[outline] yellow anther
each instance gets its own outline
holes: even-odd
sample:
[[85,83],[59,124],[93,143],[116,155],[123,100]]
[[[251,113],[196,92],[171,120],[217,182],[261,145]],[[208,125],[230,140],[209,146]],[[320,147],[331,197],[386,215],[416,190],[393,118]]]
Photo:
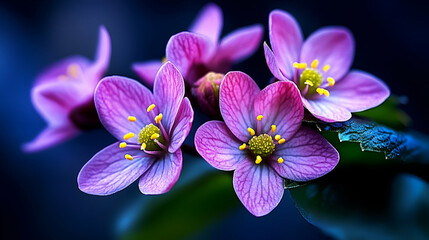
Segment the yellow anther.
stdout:
[[256,158],[255,162],[256,164],[260,164],[262,162],[262,158],[258,155]]
[[130,133],[125,134],[123,138],[126,140],[130,140],[129,139],[134,137],[134,133],[130,132]]
[[67,70],[67,74],[72,77],[75,78],[78,76],[79,72],[79,66],[76,64],[72,64],[68,66]]
[[263,119],[263,115],[258,115],[257,118],[258,121],[261,121]]
[[309,81],[311,80],[307,80],[303,83],[310,86],[312,86],[310,87],[314,86],[313,82]]
[[163,116],[161,112],[160,114],[158,114],[155,118],[156,123],[159,124],[162,119]]
[[317,88],[316,91],[318,93],[320,94],[318,95],[322,95],[324,91],[322,90],[325,90],[321,88]]
[[128,160],[133,160],[133,157],[131,155],[127,154],[126,153],[125,158]]
[[239,150],[244,150],[246,148],[246,144],[244,142],[243,144],[239,146]]
[[137,120],[136,117],[132,116],[128,116],[128,121],[133,122],[135,122]]
[[151,135],[151,139],[153,140],[158,138],[160,135],[157,133],[155,133]]
[[335,84],[335,80],[331,77],[329,77],[327,78],[328,84],[329,86],[333,86]]
[[249,128],[247,129],[249,133],[253,136],[255,135],[255,131],[251,128]]
[[124,142],[121,142],[119,145],[120,148],[124,148],[128,145]]
[[330,92],[328,90],[324,89],[323,90],[323,94],[327,97],[331,96],[330,95]]
[[313,60],[311,64],[311,68],[313,68],[313,69],[317,68],[317,67],[319,63],[318,59],[314,59],[316,60]]
[[328,65],[326,65],[323,67],[323,71],[325,71],[325,72],[329,70],[330,69],[330,65],[326,64]]
[[279,135],[275,135],[275,140],[277,141],[281,139],[281,136]]
[[147,109],[147,112],[150,112],[154,107],[155,109],[155,104],[151,104]]
[[147,145],[145,144],[147,143],[142,143],[141,146],[140,150],[141,148],[141,150],[145,150]]
[[167,63],[167,61],[166,57],[163,57],[161,60],[163,65],[166,61]]
[[274,133],[276,130],[276,125],[271,125],[271,131]]
[[280,158],[279,157],[277,161],[279,162],[277,163],[283,163],[284,161],[285,160],[281,157]]
[[279,140],[278,141],[279,144],[283,144],[286,140],[283,138]]
[[294,64],[293,62],[293,67],[299,69],[304,69],[308,66],[307,65],[306,63],[299,63],[295,62]]

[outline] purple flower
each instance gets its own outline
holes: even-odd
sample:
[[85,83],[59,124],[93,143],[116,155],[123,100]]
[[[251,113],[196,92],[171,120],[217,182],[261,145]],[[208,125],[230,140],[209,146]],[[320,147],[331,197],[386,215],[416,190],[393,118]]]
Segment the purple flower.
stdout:
[[110,49],[111,47],[109,34],[104,27],[100,27],[97,53],[95,62],[91,62],[87,59],[81,56],[74,56],[63,60],[46,69],[43,73],[39,75],[31,92],[32,101],[36,109],[49,125],[32,141],[23,145],[23,150],[27,152],[39,151],[60,143],[75,136],[83,129],[90,128],[99,124],[95,111],[93,99],[94,90],[108,66],[110,59]]
[[284,81],[277,82],[270,85],[261,91],[253,80],[247,75],[241,72],[231,72],[226,75],[220,88],[219,104],[221,113],[225,122],[217,121],[210,121],[201,126],[196,132],[195,141],[196,149],[207,162],[217,169],[228,171],[235,170],[233,177],[233,186],[240,200],[249,211],[256,216],[262,216],[267,214],[276,207],[282,197],[284,190],[284,178],[296,181],[305,181],[317,178],[331,171],[337,165],[339,158],[338,152],[317,132],[311,129],[300,126],[304,113],[298,90],[292,83]]
[[79,188],[84,192],[96,195],[109,195],[121,190],[129,185],[140,177],[139,184],[140,191],[145,194],[161,194],[170,190],[179,178],[182,166],[182,154],[180,147],[190,131],[193,119],[193,111],[188,99],[184,97],[184,84],[182,76],[172,63],[167,62],[159,70],[154,82],[153,94],[146,88],[134,80],[123,77],[115,76],[104,78],[98,85],[95,92],[95,105],[101,122],[108,131],[121,142],[117,142],[103,149],[87,162],[79,173],[78,180]]
[[[171,37],[166,48],[166,59],[176,65],[184,77],[186,83],[191,87],[200,78],[211,71],[219,73],[226,73],[230,68],[232,64],[244,59],[255,52],[260,43],[264,28],[260,25],[255,25],[241,28],[231,33],[225,37],[219,42],[219,37],[223,24],[222,11],[216,4],[210,3],[203,8],[195,21],[190,28],[189,32],[182,32]],[[133,64],[133,69],[143,80],[146,85],[151,86],[156,72],[162,64],[158,59],[146,62]]]
[[311,34],[304,43],[303,38],[299,25],[293,17],[284,11],[276,10],[270,13],[269,22],[269,32],[272,52],[265,42],[264,46],[266,61],[273,75],[280,80],[291,80],[297,85],[301,93],[303,104],[315,117],[327,122],[344,121],[350,119],[351,113],[366,110],[382,103],[390,94],[388,87],[380,80],[371,74],[355,70],[349,71],[354,56],[354,42],[352,34],[346,29],[342,27],[324,27]]

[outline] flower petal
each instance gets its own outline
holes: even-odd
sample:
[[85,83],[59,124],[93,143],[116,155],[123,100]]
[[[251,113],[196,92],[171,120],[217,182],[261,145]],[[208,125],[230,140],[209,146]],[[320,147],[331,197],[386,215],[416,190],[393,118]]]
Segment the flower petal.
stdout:
[[[148,89],[136,81],[125,77],[116,76],[106,77],[100,81],[95,91],[94,102],[101,122],[108,131],[119,140],[123,140],[123,136],[131,131],[137,136],[142,128],[147,124],[154,122],[152,118],[146,111],[146,108],[150,105],[154,103],[153,95]],[[128,122],[128,116],[136,116],[137,122]],[[137,143],[137,137],[127,140],[133,143]]]
[[99,37],[97,50],[96,54],[96,58],[94,64],[87,70],[89,71],[88,76],[88,81],[92,81],[94,88],[101,79],[108,67],[110,61],[111,51],[111,42],[109,34],[104,26],[101,26],[99,30]]
[[140,191],[144,194],[152,194],[150,195],[161,194],[167,192],[172,188],[179,178],[182,167],[182,153],[179,148],[175,153],[170,153],[166,152],[164,157],[156,159],[156,160],[149,170],[145,172],[142,176],[139,181],[139,185]]
[[279,80],[289,80],[285,77],[284,77],[279,68],[277,62],[273,53],[269,47],[268,46],[266,42],[264,42],[264,51],[266,62],[271,72],[274,76],[276,78]]
[[308,99],[308,100],[303,97],[301,98],[303,102],[305,108],[314,116],[319,119],[323,121],[330,122],[340,122],[349,120],[352,116],[349,110],[348,110],[337,103],[334,103],[329,100],[330,97],[321,96],[316,99]]
[[257,50],[260,45],[263,34],[263,26],[259,24],[249,26],[238,29],[232,32],[223,38],[217,51],[214,62],[225,61],[230,63],[234,63],[243,60],[251,55]]
[[170,145],[168,149],[169,152],[174,153],[183,143],[188,135],[191,128],[194,117],[194,112],[192,108],[191,104],[188,98],[186,97],[185,97],[182,102],[181,104],[173,126],[172,128],[171,135],[171,141]]
[[[132,183],[152,166],[155,159],[151,156],[146,154],[140,150],[127,148],[119,148],[119,141],[103,149],[87,162],[81,170],[78,176],[78,184],[80,190],[86,193],[97,195],[108,195],[120,191]],[[141,157],[136,157],[132,160],[128,160],[123,157],[127,154],[134,156],[143,156]]]
[[[294,137],[290,139],[278,147],[273,154],[274,159],[269,163],[276,171],[282,177],[296,181],[308,181],[323,176],[332,170],[337,164],[339,160],[339,154],[335,148],[319,133],[309,128],[301,127]],[[283,163],[278,163],[277,158],[282,157],[284,161]]]
[[295,70],[293,67],[293,63],[298,61],[302,43],[303,39],[302,33],[300,28],[294,17],[286,12],[279,10],[275,10],[270,13],[269,20],[269,34],[272,48],[278,64],[284,76],[289,79],[293,79],[293,75]]
[[212,166],[218,169],[227,171],[234,170],[239,162],[246,158],[246,155],[243,151],[239,150],[239,146],[243,144],[231,133],[226,124],[220,121],[209,121],[199,127],[195,135],[195,146],[198,153]]
[[220,86],[219,101],[220,111],[227,126],[236,137],[243,142],[247,142],[251,137],[246,128],[253,127],[256,120],[253,116],[253,102],[260,90],[256,83],[246,73],[236,71],[238,72],[230,72],[226,74]]
[[159,112],[163,114],[162,123],[168,133],[169,133],[174,123],[175,119],[185,93],[185,88],[183,78],[177,68],[170,62],[166,62],[159,70],[155,79],[153,90],[156,103],[159,109]]
[[267,164],[255,164],[253,161],[247,160],[241,161],[234,173],[233,178],[233,185],[236,193],[240,200],[247,209],[249,211],[256,216],[264,216],[273,210],[278,204],[283,196],[284,190],[283,184],[284,180]]
[[[215,46],[213,42],[208,38],[206,36],[187,32],[182,32],[172,36],[169,40],[166,47],[166,56],[167,60],[172,62],[177,67],[184,77],[188,84],[192,84],[194,81],[198,80],[200,74],[196,70],[197,67],[207,62],[212,56]],[[205,72],[201,74],[205,74]]]
[[380,104],[386,100],[390,94],[389,88],[379,79],[372,75],[361,71],[352,71],[330,89],[330,97],[326,99],[345,108],[351,112],[363,111],[374,107]]
[[23,151],[28,153],[33,152],[40,151],[61,143],[77,135],[81,131],[76,128],[70,123],[65,125],[60,127],[48,127],[43,130],[33,141],[26,143],[22,146]]
[[158,71],[162,65],[162,62],[157,60],[152,60],[154,61],[150,61],[138,63],[133,64],[132,69],[133,67],[134,72],[141,78],[144,84],[150,88],[154,88],[153,87],[154,80]]
[[200,12],[195,20],[191,26],[189,31],[192,32],[204,35],[210,38],[211,42],[217,43],[223,24],[223,20],[222,11],[219,6],[213,3],[208,3],[210,4],[205,5],[203,9]]
[[326,27],[318,30],[309,36],[302,46],[301,57],[300,61],[309,64],[316,59],[319,61],[319,68],[321,69],[326,65],[330,65],[330,69],[326,73],[326,77],[333,77],[337,82],[349,71],[354,55],[354,40],[352,35],[348,29],[341,27]]
[[283,138],[287,140],[294,135],[301,125],[304,114],[304,110],[299,92],[295,85],[289,81],[279,81],[268,86],[259,93],[256,98],[254,104],[254,118],[259,115],[263,116],[261,123],[261,132],[258,134],[267,133],[271,130],[271,125],[276,125],[276,130],[275,134],[279,134]]

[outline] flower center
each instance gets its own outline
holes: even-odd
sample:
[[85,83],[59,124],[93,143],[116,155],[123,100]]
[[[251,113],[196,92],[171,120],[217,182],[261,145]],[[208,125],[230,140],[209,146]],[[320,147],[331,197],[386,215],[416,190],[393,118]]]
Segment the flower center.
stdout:
[[259,155],[262,157],[266,157],[270,155],[274,152],[275,148],[275,145],[271,136],[267,134],[262,134],[258,136],[255,136],[251,139],[248,141],[249,149],[254,155]]
[[160,129],[151,123],[142,128],[138,135],[138,142],[143,145],[143,144],[147,144],[146,145],[145,149],[149,151],[158,151],[162,150],[160,146],[154,141],[157,141],[165,145],[165,141],[161,134],[160,133]]
[[61,74],[63,75],[58,76],[58,80],[60,81],[64,81],[72,79],[76,79],[77,78],[81,75],[82,71],[82,70],[78,64],[74,63],[72,63],[67,67],[66,74]]
[[[320,87],[324,81],[323,74],[318,69],[319,61],[316,59],[311,63],[310,68],[307,68],[307,63],[294,63],[292,67],[296,68],[295,74],[295,78],[297,78],[297,73],[298,69],[305,69],[299,77],[299,88],[303,96],[311,96],[316,92],[320,95],[324,95],[328,98],[330,94],[328,90]],[[331,77],[327,77],[326,80],[328,82],[328,86],[332,86],[335,84],[335,80]],[[325,74],[330,70],[330,65],[325,65],[322,69]]]

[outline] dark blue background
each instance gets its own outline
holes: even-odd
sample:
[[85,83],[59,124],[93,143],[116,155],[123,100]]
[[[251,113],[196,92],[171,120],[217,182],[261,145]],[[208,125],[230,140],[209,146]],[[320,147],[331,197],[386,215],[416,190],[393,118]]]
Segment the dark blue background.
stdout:
[[[54,148],[33,154],[23,154],[20,149],[21,144],[34,138],[46,125],[32,106],[30,98],[31,86],[38,73],[49,64],[71,55],[80,54],[92,59],[95,53],[99,25],[104,24],[109,31],[112,41],[112,56],[108,75],[116,74],[136,78],[130,67],[133,62],[164,57],[165,45],[171,35],[187,29],[198,12],[205,2],[193,0],[148,2],[136,1],[21,1],[0,2],[0,96],[1,156],[0,169],[1,189],[0,206],[1,222],[0,239],[111,239],[117,237],[127,223],[123,213],[132,205],[147,197],[140,194],[135,184],[120,192],[108,197],[98,197],[85,194],[78,190],[76,180],[79,170],[92,155],[115,140],[103,129],[93,130]],[[270,11],[277,8],[289,11],[299,22],[305,36],[324,25],[343,25],[351,29],[356,39],[356,52],[353,67],[367,71],[384,80],[390,87],[393,94],[409,96],[409,102],[404,108],[413,119],[413,128],[428,134],[428,89],[429,23],[428,6],[424,3],[408,1],[272,1],[265,0],[248,2],[217,1],[224,13],[224,24],[223,35],[239,27],[261,22],[266,28],[264,40],[269,41],[267,32],[268,15]],[[263,218],[255,218],[242,207],[225,220],[200,233],[196,237],[205,236],[257,239],[263,238],[314,239],[325,238],[322,232],[306,222],[294,208],[287,192],[280,204],[271,214]],[[234,67],[249,74],[263,87],[271,77],[261,47],[253,57]],[[185,159],[184,175],[188,170]],[[201,167],[208,165],[201,161]],[[180,179],[178,184],[183,184],[184,180]]]

